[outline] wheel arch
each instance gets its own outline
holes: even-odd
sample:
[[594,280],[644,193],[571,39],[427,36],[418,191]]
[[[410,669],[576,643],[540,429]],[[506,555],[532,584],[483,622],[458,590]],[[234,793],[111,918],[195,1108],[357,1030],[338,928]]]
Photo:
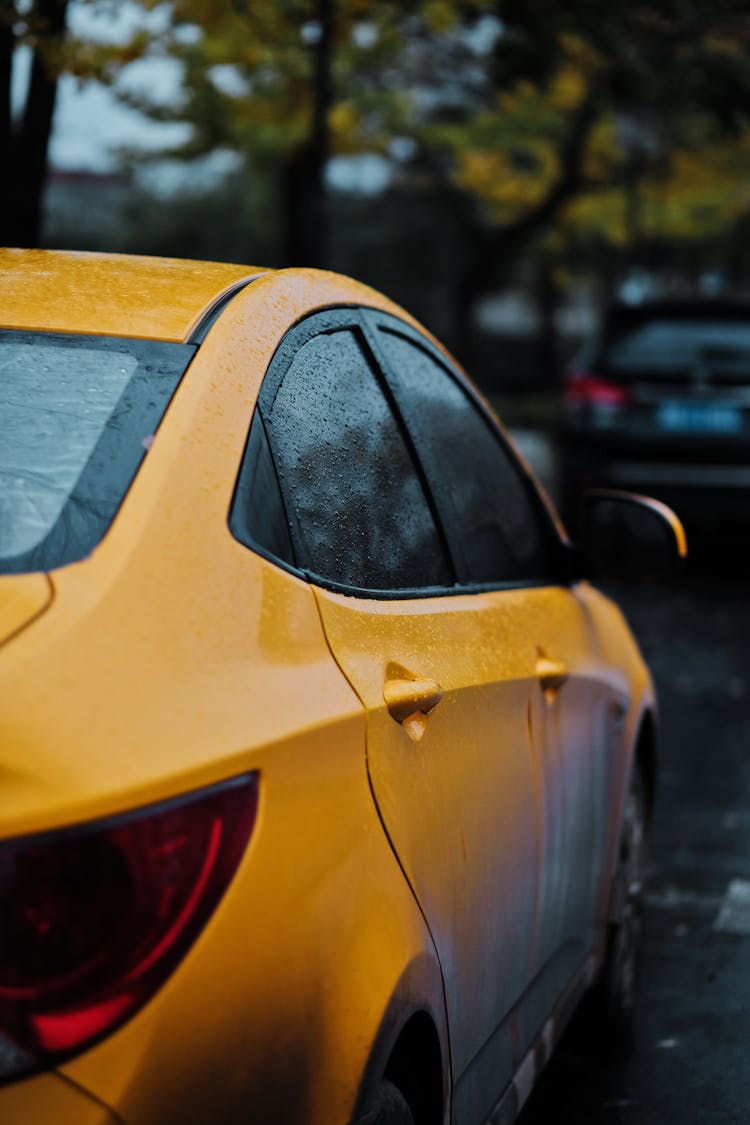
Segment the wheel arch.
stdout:
[[647,708],[641,716],[635,741],[634,758],[634,766],[638,769],[644,785],[648,818],[651,819],[654,809],[658,785],[658,734],[657,719],[653,710]]
[[442,1122],[445,1097],[440,1039],[434,1022],[427,1011],[421,1010],[411,1016],[400,1032],[386,1066],[384,1077],[398,1087],[409,1105],[416,1125],[438,1125]]
[[417,1125],[441,1125],[449,1120],[450,1067],[441,979],[436,965],[426,957],[421,957],[409,965],[398,982],[379,1027],[360,1085],[356,1101],[354,1119],[358,1120],[379,1083],[385,1079],[397,1086],[409,1105]]

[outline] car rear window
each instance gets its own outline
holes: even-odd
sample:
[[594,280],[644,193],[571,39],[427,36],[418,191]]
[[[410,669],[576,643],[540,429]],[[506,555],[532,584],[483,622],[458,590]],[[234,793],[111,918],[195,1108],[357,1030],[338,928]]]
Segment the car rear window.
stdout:
[[696,372],[702,368],[730,373],[750,373],[750,322],[725,320],[669,318],[665,317],[652,319],[620,332],[603,350],[608,368],[623,374],[645,372],[671,374],[679,372]]
[[180,378],[195,350],[194,346],[150,341],[1,331],[0,336],[0,573],[48,569],[82,558],[94,548],[108,528],[136,472]]

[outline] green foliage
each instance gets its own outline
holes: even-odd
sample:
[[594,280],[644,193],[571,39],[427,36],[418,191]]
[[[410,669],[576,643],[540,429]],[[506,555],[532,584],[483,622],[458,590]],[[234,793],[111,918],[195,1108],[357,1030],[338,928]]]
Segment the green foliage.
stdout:
[[[129,42],[112,47],[83,41],[69,44],[69,66],[77,72],[114,84],[128,63],[139,57],[170,57],[178,62],[183,74],[182,95],[177,106],[156,105],[146,97],[119,91],[123,100],[160,120],[187,120],[194,127],[190,144],[173,155],[195,156],[226,145],[259,159],[279,160],[309,138],[314,107],[315,50],[320,32],[320,0],[246,0],[139,0],[144,11],[169,9],[170,17],[160,34],[135,33]],[[374,89],[373,77],[383,73],[400,37],[399,25],[409,5],[351,0],[330,7],[334,14],[332,80],[336,95],[328,116],[335,152],[382,147],[384,123],[400,99],[396,90]]]
[[[48,65],[111,84],[128,103],[157,119],[186,121],[192,126],[189,141],[167,154],[189,160],[225,146],[243,155],[248,176],[265,177],[265,192],[272,195],[281,170],[297,167],[298,179],[320,180],[322,165],[331,153],[394,152],[394,142],[408,138],[412,157],[401,165],[403,178],[445,199],[464,238],[466,264],[479,288],[490,281],[491,262],[543,238],[554,254],[591,237],[620,247],[648,236],[692,240],[729,227],[750,209],[744,185],[748,172],[750,85],[750,14],[742,0],[632,0],[626,5],[593,3],[589,0],[278,0],[138,0],[144,15],[159,16],[157,23],[117,45],[70,40],[47,45]],[[159,104],[119,82],[129,63],[143,57],[171,58],[179,65],[183,84],[173,104]],[[14,12],[25,39],[45,44],[44,25],[18,13],[36,8],[18,3]],[[100,10],[113,0],[84,0]]]

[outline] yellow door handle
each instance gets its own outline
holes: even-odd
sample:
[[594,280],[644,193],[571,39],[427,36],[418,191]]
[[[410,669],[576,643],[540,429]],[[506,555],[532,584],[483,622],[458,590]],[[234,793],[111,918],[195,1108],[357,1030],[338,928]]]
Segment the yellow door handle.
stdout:
[[443,691],[436,681],[429,679],[413,679],[395,678],[386,680],[383,691],[384,700],[389,713],[398,723],[403,723],[416,714],[429,715],[443,698]]
[[551,657],[538,648],[535,669],[541,687],[545,694],[556,694],[565,683],[569,677],[567,666],[563,661]]

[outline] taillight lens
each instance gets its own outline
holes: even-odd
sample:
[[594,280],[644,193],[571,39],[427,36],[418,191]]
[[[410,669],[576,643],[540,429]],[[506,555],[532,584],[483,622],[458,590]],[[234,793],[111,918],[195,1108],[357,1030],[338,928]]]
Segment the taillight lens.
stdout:
[[574,408],[587,405],[612,406],[617,407],[625,405],[629,401],[630,395],[629,389],[621,384],[597,376],[584,371],[577,370],[572,372],[567,376],[564,392],[564,401],[566,406]]
[[78,1051],[113,1030],[149,999],[189,949],[225,892],[250,838],[257,812],[258,776],[254,772],[208,789],[119,818],[0,844],[0,1080],[45,1066]]

